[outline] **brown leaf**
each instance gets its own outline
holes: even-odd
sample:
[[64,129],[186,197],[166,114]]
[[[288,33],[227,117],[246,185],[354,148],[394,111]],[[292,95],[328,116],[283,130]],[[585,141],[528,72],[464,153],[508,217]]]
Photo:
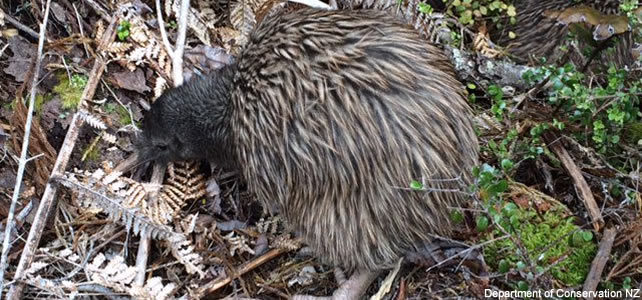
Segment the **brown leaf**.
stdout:
[[59,4],[55,2],[52,2],[51,5],[51,11],[53,15],[56,19],[62,23],[68,22],[67,21],[66,12],[64,8]]
[[24,82],[28,73],[31,64],[32,58],[35,54],[35,46],[30,43],[25,39],[20,36],[14,36],[8,40],[9,48],[14,55],[8,59],[9,65],[4,70],[5,73],[14,76],[17,82]]
[[146,80],[143,71],[138,68],[132,72],[126,70],[122,72],[114,73],[113,78],[116,85],[121,88],[128,90],[135,91],[142,94],[151,90],[146,84]]
[[526,209],[528,209],[530,205],[529,202],[529,198],[525,195],[522,194],[522,195],[512,197],[513,202],[518,206],[521,208]]

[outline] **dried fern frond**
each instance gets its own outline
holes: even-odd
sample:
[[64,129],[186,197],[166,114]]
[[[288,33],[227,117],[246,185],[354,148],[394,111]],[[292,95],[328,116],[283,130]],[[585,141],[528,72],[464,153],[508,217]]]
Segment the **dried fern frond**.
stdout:
[[130,43],[124,42],[113,42],[107,46],[105,50],[106,52],[115,56],[122,55],[128,50],[132,48],[134,46]]
[[170,247],[172,254],[179,262],[185,266],[186,270],[189,274],[198,274],[201,279],[205,277],[205,265],[203,265],[203,258],[199,254],[194,252],[194,247],[190,241],[185,240],[170,243]]
[[257,231],[260,233],[266,233],[275,234],[277,231],[279,226],[282,222],[281,218],[277,216],[274,216],[267,219],[263,218],[262,217],[256,225]]
[[118,139],[118,138],[116,135],[109,133],[105,131],[102,131],[101,134],[101,138],[107,142],[111,144],[116,144]]
[[234,256],[238,250],[240,254],[241,253],[249,253],[253,255],[255,254],[254,250],[247,244],[249,242],[247,238],[243,235],[236,236],[235,232],[233,231],[225,236],[223,236],[225,240],[227,240],[230,245],[230,256]]
[[155,277],[148,279],[144,286],[138,286],[133,283],[136,276],[136,268],[133,266],[129,266],[124,263],[124,258],[120,256],[115,256],[108,262],[103,253],[99,253],[94,259],[86,268],[86,272],[94,282],[110,288],[115,291],[127,294],[138,299],[174,299],[173,291],[175,290],[175,286],[172,282],[163,286],[161,277]]
[[[208,46],[212,46],[211,39],[209,33],[209,29],[213,29],[213,25],[211,22],[207,22],[206,20],[198,10],[191,6],[187,18],[188,24],[188,28],[191,29],[198,38],[202,43]],[[180,1],[173,0],[175,1],[166,1],[166,12],[169,14],[173,13],[174,16],[178,16],[180,8]]]
[[101,19],[96,22],[95,37],[95,41],[100,41],[102,38],[105,31],[105,27],[104,23]]
[[154,99],[156,99],[160,97],[164,91],[167,86],[167,82],[166,81],[163,77],[159,76],[156,79],[154,87]]
[[177,241],[184,240],[185,236],[172,230],[170,226],[158,224],[157,223],[141,213],[139,208],[129,208],[124,205],[125,199],[128,195],[138,195],[138,190],[130,183],[120,178],[107,185],[103,185],[101,180],[104,176],[104,172],[97,171],[84,177],[85,181],[81,182],[76,178],[77,174],[67,172],[62,176],[53,177],[52,179],[60,184],[77,192],[82,200],[81,203],[84,207],[96,206],[102,208],[105,213],[107,213],[110,219],[125,225],[128,230],[132,228],[135,234],[148,235],[154,238],[170,241]]
[[194,200],[204,196],[206,193],[206,178],[198,171],[198,163],[194,162],[177,162],[169,164],[168,169],[169,178],[168,178],[164,187],[168,190],[167,195],[168,197],[177,196],[179,195],[172,195],[173,192],[178,191],[183,201]]
[[301,247],[301,239],[292,239],[289,234],[285,234],[278,237],[273,241],[270,247],[272,248],[276,248],[287,249],[291,251],[298,249]]
[[246,45],[250,33],[256,25],[256,16],[252,8],[246,1],[238,1],[232,8],[230,14],[230,20],[233,27],[240,32],[239,41],[239,45]]

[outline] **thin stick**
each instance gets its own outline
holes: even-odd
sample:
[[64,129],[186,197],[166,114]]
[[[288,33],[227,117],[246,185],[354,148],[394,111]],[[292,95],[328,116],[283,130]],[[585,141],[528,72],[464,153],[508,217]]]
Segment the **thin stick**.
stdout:
[[75,12],[79,28],[80,33],[83,38],[83,44],[86,54],[88,58],[90,55],[87,46],[87,44],[84,39],[85,37],[83,27],[83,25],[80,19],[79,13],[78,11],[75,3],[72,3],[72,6]]
[[187,18],[189,13],[190,1],[188,0],[182,0],[181,3],[179,15],[178,34],[176,43],[176,47],[172,56],[172,77],[174,81],[174,86],[180,86],[183,82],[183,56],[185,44],[187,27]]
[[[617,233],[614,228],[606,228],[603,233],[598,252],[592,262],[591,268],[583,286],[583,291],[595,291],[600,281],[601,275],[611,253],[611,250]],[[593,297],[589,297],[586,299],[593,299]]]
[[[57,187],[51,183],[47,183],[31,227],[17,267],[13,279],[14,283],[11,287],[7,295],[7,299],[13,299],[17,300],[22,298],[22,292],[25,285],[21,281],[26,270],[32,262],[35,252],[39,244],[42,234],[45,230],[46,221],[54,205],[55,195],[57,191]],[[74,115],[53,168],[51,176],[62,174],[69,160],[84,120],[83,116],[87,114],[86,110],[81,108]],[[103,58],[97,56],[86,86],[81,97],[81,105],[93,97],[98,82],[98,78],[101,77],[107,63]],[[115,38],[116,19],[115,17],[108,27],[98,48],[107,46]]]
[[24,173],[27,162],[27,158],[30,134],[35,104],[36,92],[36,88],[38,84],[38,80],[42,54],[44,46],[45,38],[51,0],[47,0],[46,5],[43,22],[40,26],[40,30],[35,69],[31,86],[30,97],[21,152],[17,174],[16,181],[13,192],[12,199],[8,215],[4,236],[3,245],[0,261],[0,298],[2,298],[2,292],[4,288],[4,275],[7,265],[8,254],[11,246],[9,242],[14,224],[14,215],[17,204]]
[[[244,264],[238,269],[236,273],[240,276],[273,259],[291,250],[284,248],[277,248],[271,250],[254,260]],[[210,294],[223,287],[230,283],[236,277],[228,276],[221,279],[216,279],[202,286],[193,293],[195,294],[197,299],[201,298],[208,294]]]
[[[40,40],[40,35],[36,32],[35,31],[19,22],[18,20],[7,14],[5,14],[3,18],[19,29],[23,31],[33,37]],[[47,41],[45,36],[45,41]]]
[[6,44],[1,50],[0,48],[0,57],[2,56],[9,45],[10,44]]
[[174,51],[169,41],[165,27],[164,21],[162,15],[162,10],[160,0],[156,0],[155,2],[157,15],[158,23],[163,43],[169,56],[172,57],[174,56]]

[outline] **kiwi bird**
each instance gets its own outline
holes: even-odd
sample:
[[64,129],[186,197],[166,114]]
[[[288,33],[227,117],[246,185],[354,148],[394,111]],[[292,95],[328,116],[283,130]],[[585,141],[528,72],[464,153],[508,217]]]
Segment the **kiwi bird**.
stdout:
[[[205,76],[168,90],[154,102],[144,119],[138,151],[140,161],[154,160],[163,163],[175,160],[202,159],[224,167],[238,169],[252,193],[268,207],[275,207],[322,261],[354,272],[352,277],[333,294],[335,299],[352,299],[362,294],[379,271],[391,267],[406,254],[431,241],[434,235],[449,235],[451,231],[449,211],[468,200],[467,186],[473,182],[471,170],[477,163],[479,148],[463,86],[456,78],[450,62],[440,49],[420,38],[414,30],[382,12],[366,10],[342,11],[326,11],[307,8],[274,16],[261,22],[250,36],[249,41],[234,63]],[[424,190],[407,189],[411,181],[424,179]]]

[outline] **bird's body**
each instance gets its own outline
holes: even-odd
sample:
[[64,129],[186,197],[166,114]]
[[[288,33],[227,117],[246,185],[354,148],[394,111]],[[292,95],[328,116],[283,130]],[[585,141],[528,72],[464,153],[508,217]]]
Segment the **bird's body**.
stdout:
[[[463,87],[457,80],[446,56],[438,49],[420,38],[415,31],[380,12],[370,11],[325,11],[303,9],[264,20],[251,36],[248,44],[234,64],[204,78],[193,80],[166,93],[154,103],[144,122],[142,157],[167,161],[179,159],[208,159],[217,164],[239,168],[251,191],[269,207],[276,206],[291,226],[303,236],[304,240],[324,262],[354,270],[374,271],[390,267],[401,257],[430,241],[433,235],[448,235],[451,231],[449,215],[451,208],[460,206],[467,198],[467,187],[472,181],[471,170],[477,163],[478,145]],[[407,189],[411,181],[423,179],[428,192]]]

